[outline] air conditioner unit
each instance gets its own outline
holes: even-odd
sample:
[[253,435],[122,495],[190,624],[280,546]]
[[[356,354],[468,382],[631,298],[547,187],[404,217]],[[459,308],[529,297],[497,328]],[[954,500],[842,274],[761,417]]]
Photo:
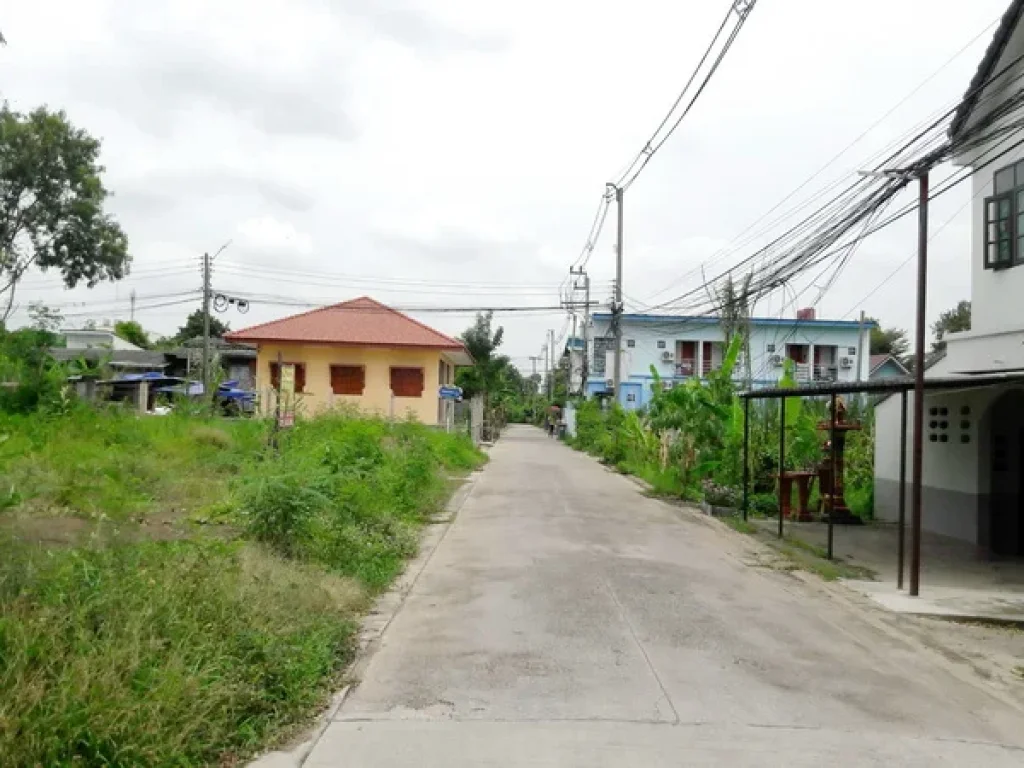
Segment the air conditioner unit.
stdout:
[[605,386],[607,390],[612,390],[614,387],[614,380],[612,379],[606,379],[605,382]]
[[674,361],[674,353],[670,350],[666,350],[662,352],[661,358],[663,362],[669,363]]
[[770,355],[769,361],[771,365],[777,367],[781,367],[783,363],[783,358],[780,354]]
[[853,367],[853,359],[850,357],[842,357],[840,360],[840,367],[844,369],[849,369]]

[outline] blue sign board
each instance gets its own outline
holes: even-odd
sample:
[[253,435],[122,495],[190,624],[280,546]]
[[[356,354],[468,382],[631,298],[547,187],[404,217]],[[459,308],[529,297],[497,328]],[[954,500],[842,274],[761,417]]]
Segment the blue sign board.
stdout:
[[461,388],[456,386],[441,386],[439,389],[439,394],[440,398],[445,399],[456,400],[461,399],[463,392]]

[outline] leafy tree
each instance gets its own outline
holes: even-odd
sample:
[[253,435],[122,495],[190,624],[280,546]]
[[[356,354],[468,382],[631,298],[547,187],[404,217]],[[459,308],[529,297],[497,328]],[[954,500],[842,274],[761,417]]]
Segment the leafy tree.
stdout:
[[28,312],[32,328],[38,330],[47,332],[52,334],[56,334],[63,323],[63,315],[57,310],[49,307],[41,302],[31,302],[29,306]]
[[889,354],[901,359],[905,357],[909,351],[910,344],[907,332],[902,329],[892,327],[884,329],[879,322],[872,318],[867,318],[869,322],[873,323],[870,333],[870,354],[874,355],[881,354]]
[[485,398],[504,389],[503,385],[510,362],[507,356],[495,354],[503,339],[503,328],[492,329],[493,312],[477,313],[474,323],[460,338],[475,361],[473,367],[463,368],[458,372],[456,382],[463,390],[466,397],[483,394]]
[[933,324],[932,329],[937,339],[933,344],[933,351],[943,351],[946,347],[944,336],[949,333],[971,330],[971,301],[962,299],[954,308],[941,313],[937,321]]
[[[174,338],[177,343],[183,343],[191,339],[204,336],[204,319],[203,310],[200,308],[191,313],[187,318],[185,323],[178,331]],[[211,315],[210,320],[210,331],[211,337],[222,337],[230,331],[229,325]]]
[[59,271],[66,287],[71,288],[82,282],[91,287],[102,280],[117,280],[124,277],[130,265],[127,239],[119,224],[103,209],[108,193],[100,179],[104,168],[97,163],[101,143],[85,132],[72,126],[63,112],[52,113],[43,107],[26,114],[12,111],[6,103],[0,106],[0,302],[6,302],[6,307],[0,311],[0,319],[6,319],[12,311],[16,287],[28,269],[34,266],[44,271],[54,269]]
[[137,321],[119,321],[114,324],[113,330],[116,336],[143,349],[151,349],[152,343],[147,333]]

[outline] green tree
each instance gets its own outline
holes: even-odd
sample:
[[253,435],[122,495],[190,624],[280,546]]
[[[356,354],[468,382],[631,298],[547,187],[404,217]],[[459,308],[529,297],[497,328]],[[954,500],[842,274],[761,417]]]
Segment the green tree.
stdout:
[[28,114],[12,111],[6,103],[0,106],[0,307],[0,320],[6,320],[12,310],[17,284],[31,267],[58,270],[69,289],[83,282],[90,287],[102,280],[119,280],[127,274],[130,263],[127,239],[119,224],[103,209],[108,193],[100,179],[104,169],[98,162],[100,143],[85,132],[72,126],[64,113],[40,108]]
[[[203,312],[201,308],[191,313],[187,318],[185,323],[178,331],[174,338],[175,342],[180,344],[195,338],[202,338],[204,331]],[[221,338],[230,331],[229,325],[210,315],[210,331],[211,337]]]
[[884,329],[879,322],[872,318],[866,318],[867,321],[873,323],[870,333],[870,354],[874,355],[883,354],[890,354],[902,360],[908,353],[910,344],[907,332],[902,329],[892,327]]
[[938,320],[931,326],[936,338],[933,344],[933,351],[943,351],[946,347],[944,336],[948,333],[966,331],[971,329],[971,301],[962,299],[954,308],[940,313]]
[[509,357],[495,354],[503,339],[503,327],[493,328],[493,312],[477,313],[474,323],[460,338],[474,359],[474,365],[458,371],[456,382],[463,390],[466,397],[482,394],[487,398],[492,393],[496,393],[501,390],[506,371],[510,366]]
[[114,324],[113,330],[116,336],[143,349],[151,349],[152,343],[147,333],[137,321],[119,321]]

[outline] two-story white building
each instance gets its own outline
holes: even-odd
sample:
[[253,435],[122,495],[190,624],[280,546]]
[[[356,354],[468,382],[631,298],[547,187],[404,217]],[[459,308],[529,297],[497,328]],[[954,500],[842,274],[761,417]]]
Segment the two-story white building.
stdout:
[[[801,310],[796,318],[750,318],[749,371],[745,354],[741,357],[733,373],[734,380],[759,387],[775,385],[783,373],[784,359],[792,360],[797,381],[852,381],[869,378],[869,325],[854,321],[817,319],[813,310]],[[719,318],[633,314],[623,314],[622,319],[622,379],[618,400],[627,410],[642,407],[652,400],[653,368],[664,382],[677,382],[704,376],[721,366],[726,344],[725,331]],[[609,394],[613,391],[614,345],[610,314],[595,314],[588,338],[589,348],[587,396]]]
[[[975,543],[983,554],[1024,555],[1024,388],[1010,384],[991,385],[979,379],[977,388],[926,393],[922,528]],[[972,330],[947,336],[947,354],[926,370],[926,378],[1021,373],[1024,369],[1024,144],[1024,132],[1019,129],[996,137],[954,157],[956,164],[974,169],[971,259]],[[987,116],[992,109],[1021,94],[1024,75],[1024,0],[1014,0],[1005,14],[950,129],[953,140]],[[901,398],[895,395],[876,408],[875,516],[890,520],[898,519],[899,487]],[[1024,117],[1020,108],[1002,119],[1004,123]],[[908,445],[912,421],[908,419]],[[913,393],[908,396],[912,413]]]

